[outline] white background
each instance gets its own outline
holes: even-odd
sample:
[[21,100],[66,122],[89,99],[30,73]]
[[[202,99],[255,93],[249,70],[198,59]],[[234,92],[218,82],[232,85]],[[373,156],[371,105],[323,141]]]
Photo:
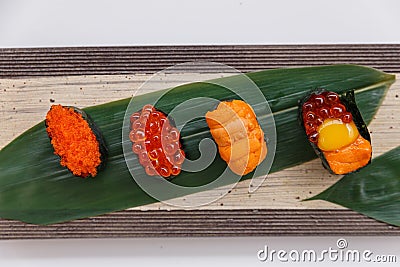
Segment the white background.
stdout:
[[235,44],[306,43],[400,43],[400,1],[335,0],[331,1],[305,0],[248,1],[244,0],[156,1],[152,0],[128,1],[41,0],[36,1],[0,0],[0,46],[49,46],[114,45],[171,44],[220,44],[224,43]]
[[[357,43],[400,43],[400,1],[375,1],[349,0],[321,1],[315,0],[285,1],[212,1],[208,0],[196,1],[73,1],[41,0],[43,1],[0,0],[0,47],[74,46],[101,45],[205,44],[258,44]],[[141,264],[161,266],[231,266],[276,265],[269,262],[260,263],[257,259],[257,251],[267,245],[272,249],[300,250],[305,249],[323,250],[331,247],[336,248],[337,237],[244,237],[240,238],[187,238],[71,240],[13,241],[0,241],[0,266],[140,266]],[[400,261],[400,238],[374,237],[345,237],[349,244],[349,249],[370,249],[376,254],[395,254]],[[334,263],[338,266],[349,266],[352,264]],[[305,263],[295,266],[309,266],[313,264]],[[386,266],[396,266],[396,264],[386,264]]]

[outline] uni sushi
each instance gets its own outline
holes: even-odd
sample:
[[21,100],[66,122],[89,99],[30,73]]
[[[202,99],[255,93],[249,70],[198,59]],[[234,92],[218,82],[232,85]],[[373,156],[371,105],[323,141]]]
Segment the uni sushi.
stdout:
[[318,89],[300,102],[300,119],[306,133],[309,141],[318,155],[322,160],[324,166],[333,174],[345,174],[353,172],[369,164],[371,160],[372,151],[370,135],[355,102],[354,91],[350,91],[341,97],[337,93]]
[[105,144],[104,139],[99,129],[92,120],[83,110],[73,107],[58,105],[53,105],[47,113],[45,122],[46,126],[46,130],[54,149],[54,153],[60,157],[60,164],[66,167],[76,176],[85,178],[89,176],[95,177],[100,169],[104,167],[107,156],[107,148]]
[[267,147],[264,138],[264,133],[259,125],[254,112],[250,105],[241,100],[221,101],[215,110],[207,112],[205,117],[211,133],[218,146],[219,153],[222,159],[227,162],[230,169],[235,173],[239,175],[246,175],[255,169],[265,158],[267,154]]

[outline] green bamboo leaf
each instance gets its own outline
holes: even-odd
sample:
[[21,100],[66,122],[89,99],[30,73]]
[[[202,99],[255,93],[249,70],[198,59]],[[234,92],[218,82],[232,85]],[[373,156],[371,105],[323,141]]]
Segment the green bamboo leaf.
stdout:
[[[156,200],[147,195],[133,180],[126,166],[121,143],[123,120],[130,98],[84,109],[101,129],[109,149],[109,158],[106,168],[93,179],[83,179],[74,177],[64,168],[60,166],[58,157],[53,154],[53,149],[46,134],[44,122],[38,124],[21,135],[0,151],[0,217],[14,219],[37,224],[48,224],[92,216],[156,202]],[[340,93],[351,89],[355,90],[357,103],[366,123],[371,121],[389,87],[396,77],[367,67],[351,65],[335,65],[331,66],[269,70],[246,74],[251,80],[255,82],[269,102],[274,115],[277,134],[277,145],[275,159],[270,172],[275,172],[310,160],[316,157],[308,143],[297,120],[297,101],[306,95],[310,90],[320,87]],[[165,112],[172,110],[176,105],[194,97],[211,97],[217,99],[229,99],[238,98],[233,93],[217,85],[209,83],[194,83],[177,87],[170,91],[158,102],[157,107]],[[227,165],[218,156],[207,169],[196,173],[183,172],[172,181],[177,184],[187,186],[194,186],[208,183],[216,179]],[[211,138],[205,119],[200,119],[187,124],[181,131],[184,142],[185,151],[188,156],[195,158],[198,154],[198,144],[204,138]],[[145,103],[150,94],[135,97],[140,102]],[[224,83],[235,82],[237,78],[233,77],[224,78]],[[263,108],[264,102],[252,106],[255,110]],[[241,179],[251,178],[250,174]]]
[[357,172],[346,175],[333,185],[321,193],[307,200],[324,200],[341,205],[380,221],[395,225],[400,227],[400,147],[398,147],[374,159],[371,164]]

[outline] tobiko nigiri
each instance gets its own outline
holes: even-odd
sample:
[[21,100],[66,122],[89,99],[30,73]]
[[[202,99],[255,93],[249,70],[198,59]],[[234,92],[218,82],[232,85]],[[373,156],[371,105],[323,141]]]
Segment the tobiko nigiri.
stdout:
[[54,153],[60,157],[60,164],[66,167],[76,176],[85,178],[89,176],[95,177],[99,170],[104,167],[108,152],[105,142],[100,130],[89,116],[82,110],[75,107],[57,105],[53,105],[47,114],[45,122],[46,130],[54,149]]

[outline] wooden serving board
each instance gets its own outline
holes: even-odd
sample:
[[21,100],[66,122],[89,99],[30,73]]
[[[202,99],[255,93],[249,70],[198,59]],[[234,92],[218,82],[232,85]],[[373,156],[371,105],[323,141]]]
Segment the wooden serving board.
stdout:
[[[396,78],[400,79],[400,45],[290,45],[264,46],[169,46],[113,47],[48,48],[26,49],[0,49],[0,150],[20,134],[43,119],[50,106],[55,103],[84,107],[132,96],[136,89],[155,72],[179,63],[198,60],[224,63],[243,72],[274,68],[308,66],[346,63],[366,65],[391,73],[399,73]],[[329,175],[323,168],[319,160],[315,160],[271,175],[255,193],[248,194],[249,180],[240,182],[228,195],[209,205],[190,210],[184,210],[158,203],[100,216],[47,226],[37,226],[10,220],[0,220],[0,239],[64,238],[115,237],[205,236],[288,235],[400,235],[400,229],[377,221],[330,203],[322,201],[301,202],[301,200],[319,193],[337,181],[341,177]],[[369,128],[372,133],[374,157],[400,145],[400,82],[396,82],[391,88]],[[198,71],[182,68],[193,80],[204,80],[233,74],[214,67]],[[169,88],[168,82],[161,80],[153,82]]]

